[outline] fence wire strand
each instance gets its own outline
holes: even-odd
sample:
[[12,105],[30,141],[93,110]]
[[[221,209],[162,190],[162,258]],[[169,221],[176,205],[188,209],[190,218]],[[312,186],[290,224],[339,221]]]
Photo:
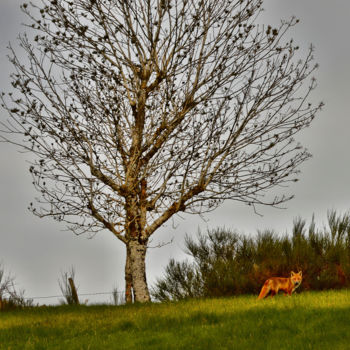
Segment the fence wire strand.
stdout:
[[[79,294],[78,292],[78,296],[85,296],[104,295],[110,295],[119,294],[123,294],[126,292],[122,291],[114,291],[110,292],[105,292],[87,293],[83,293]],[[41,299],[60,298],[64,298],[64,295],[55,295],[51,296],[45,296],[29,297],[25,297],[22,299],[28,300]]]

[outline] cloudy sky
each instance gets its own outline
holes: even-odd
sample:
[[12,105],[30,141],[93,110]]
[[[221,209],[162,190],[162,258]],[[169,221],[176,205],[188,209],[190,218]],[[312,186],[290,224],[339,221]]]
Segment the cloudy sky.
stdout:
[[[282,233],[290,230],[293,218],[300,216],[309,220],[314,212],[319,228],[326,224],[327,209],[335,209],[342,214],[350,209],[350,163],[349,159],[350,141],[350,120],[348,104],[350,100],[350,47],[348,18],[350,14],[350,0],[265,0],[264,22],[269,23],[278,23],[280,19],[296,15],[302,22],[292,30],[292,36],[299,45],[306,50],[311,43],[315,46],[315,57],[320,66],[316,76],[319,85],[312,98],[315,102],[325,101],[325,107],[310,127],[297,137],[313,154],[313,158],[303,165],[300,180],[288,189],[296,198],[285,204],[286,209],[259,208],[260,217],[249,208],[229,201],[216,211],[203,219],[191,216],[185,216],[168,225],[155,234],[152,244],[173,241],[161,249],[149,249],[147,261],[148,280],[150,285],[159,277],[170,258],[183,258],[184,234],[195,234],[199,227],[203,231],[210,227],[224,226],[237,229],[246,234],[254,234],[259,230],[270,228]],[[0,260],[16,278],[18,288],[26,290],[26,296],[47,296],[60,294],[57,281],[62,271],[66,271],[73,265],[76,271],[76,280],[80,293],[107,292],[116,286],[123,290],[124,246],[108,232],[101,232],[91,240],[84,236],[77,237],[63,226],[49,219],[42,219],[32,216],[26,208],[36,195],[32,187],[25,155],[21,154],[12,146],[0,143]],[[25,29],[21,26],[23,18],[19,8],[20,0],[0,0],[0,92],[9,88],[9,74],[11,67],[6,58],[6,47],[10,41],[14,43],[18,33]],[[110,300],[110,295],[86,296],[92,302]],[[35,300],[41,303],[57,303],[57,298]],[[0,117],[3,121],[7,115],[0,108]]]

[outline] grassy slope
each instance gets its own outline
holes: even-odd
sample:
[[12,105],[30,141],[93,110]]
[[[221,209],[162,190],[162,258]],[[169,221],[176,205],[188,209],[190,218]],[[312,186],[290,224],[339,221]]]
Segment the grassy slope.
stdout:
[[153,349],[319,349],[350,349],[350,291],[330,291],[332,292],[304,293],[290,297],[279,296],[273,299],[258,301],[253,295],[227,299],[193,300],[176,303],[125,306],[117,307],[110,306],[50,307],[21,311],[0,313],[0,349]]

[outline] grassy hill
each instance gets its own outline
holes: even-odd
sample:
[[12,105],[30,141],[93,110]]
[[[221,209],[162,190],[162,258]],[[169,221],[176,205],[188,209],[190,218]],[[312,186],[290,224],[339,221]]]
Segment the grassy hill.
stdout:
[[289,297],[279,296],[260,301],[254,296],[244,296],[233,298],[194,300],[172,303],[123,306],[86,306],[70,307],[66,306],[37,308],[0,313],[0,349],[119,349],[163,349],[301,349],[350,349],[350,290],[303,293]]

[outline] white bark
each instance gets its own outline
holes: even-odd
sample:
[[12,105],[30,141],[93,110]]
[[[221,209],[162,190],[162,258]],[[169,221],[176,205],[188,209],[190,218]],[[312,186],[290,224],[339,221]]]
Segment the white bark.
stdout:
[[147,246],[144,244],[134,240],[132,240],[129,244],[128,248],[130,253],[130,264],[132,279],[132,284],[134,295],[135,302],[146,302],[150,301],[150,296],[147,284],[146,277],[146,269],[145,261]]

